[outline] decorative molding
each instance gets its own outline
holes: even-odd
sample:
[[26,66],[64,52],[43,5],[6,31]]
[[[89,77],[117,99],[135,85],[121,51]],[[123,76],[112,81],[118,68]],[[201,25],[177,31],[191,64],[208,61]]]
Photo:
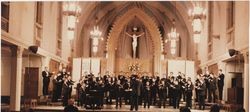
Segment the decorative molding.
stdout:
[[[25,48],[23,49],[28,49],[29,45],[30,46],[32,45],[28,43],[19,38],[20,37],[14,38],[14,36],[2,30],[1,33],[1,39],[11,43],[20,47]],[[39,55],[44,56],[42,57],[48,56],[55,60],[59,62],[64,62],[62,63],[67,64],[69,63],[68,60],[65,60],[60,57],[45,50],[39,47],[39,49],[37,53]]]
[[220,39],[220,35],[212,35],[213,38],[221,40]]
[[[203,63],[202,63],[198,66],[202,67],[200,68],[205,67],[211,65],[212,65],[219,62],[219,61],[223,61],[231,58],[228,53],[227,51],[226,53],[222,54],[224,55],[216,56],[216,58],[214,58]],[[249,46],[246,46],[242,47],[239,49],[235,49],[241,52],[243,54],[247,52],[248,52],[249,48]]]

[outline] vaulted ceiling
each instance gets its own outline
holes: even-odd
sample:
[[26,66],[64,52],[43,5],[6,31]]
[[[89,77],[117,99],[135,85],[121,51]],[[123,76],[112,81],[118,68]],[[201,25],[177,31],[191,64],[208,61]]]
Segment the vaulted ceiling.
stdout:
[[[187,47],[187,49],[193,49],[193,46],[189,46],[193,43],[189,38],[191,37],[192,33],[191,23],[188,19],[188,10],[193,7],[194,2],[184,1],[186,2],[176,1],[159,1],[137,2],[131,2],[127,1],[125,2],[114,1],[110,2],[79,2],[82,9],[82,14],[79,19],[77,26],[77,37],[76,42],[79,42],[75,45],[76,49],[79,45],[83,46],[82,48],[86,49],[89,45],[84,45],[86,40],[82,39],[90,36],[87,34],[92,28],[95,24],[98,24],[103,33],[104,41],[102,45],[105,46],[105,42],[109,32],[113,25],[116,20],[130,9],[134,7],[139,8],[152,18],[153,18],[159,29],[162,35],[163,41],[166,37],[166,32],[167,34],[172,26],[172,20],[175,19],[176,23],[176,27],[183,36],[182,37],[186,44],[182,47]],[[76,56],[82,56],[82,54],[89,56],[90,53],[84,53],[84,51],[80,51],[80,52],[76,53]],[[185,52],[184,58],[192,58],[192,52],[187,53]],[[88,40],[88,44],[91,42]]]

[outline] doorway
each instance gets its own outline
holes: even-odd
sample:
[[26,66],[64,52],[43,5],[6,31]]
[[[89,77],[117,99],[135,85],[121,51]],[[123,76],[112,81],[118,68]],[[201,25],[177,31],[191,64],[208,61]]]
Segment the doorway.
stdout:
[[39,68],[37,67],[26,67],[25,69],[24,84],[24,97],[27,99],[37,99],[38,97],[38,82]]

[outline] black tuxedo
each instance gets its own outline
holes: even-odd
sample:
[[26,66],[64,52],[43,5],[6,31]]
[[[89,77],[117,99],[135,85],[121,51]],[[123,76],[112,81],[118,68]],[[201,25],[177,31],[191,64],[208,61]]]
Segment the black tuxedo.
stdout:
[[162,104],[165,109],[166,104],[167,90],[167,86],[162,84],[160,84],[158,88],[159,92],[158,92],[160,100],[159,101],[159,106],[161,109]]
[[51,73],[44,71],[42,72],[43,82],[43,95],[48,95],[48,88],[50,81]]
[[200,84],[197,89],[198,90],[198,94],[199,98],[198,97],[199,103],[199,109],[201,109],[201,106],[204,111],[205,107],[205,95],[206,83],[202,83],[204,84]]
[[210,90],[211,94],[210,92],[209,96],[210,94],[209,99],[208,101],[211,102],[212,98],[213,95],[213,102],[215,103],[217,99],[216,90],[217,89],[216,78],[211,78],[209,82],[211,83],[209,83],[210,85]]
[[219,99],[222,100],[223,93],[222,95],[223,92],[224,82],[224,76],[225,78],[224,74],[220,74],[218,78],[218,83],[219,95]]
[[122,95],[124,90],[123,89],[122,85],[120,84],[116,84],[118,83],[114,84],[114,94],[116,101],[116,108],[118,108],[118,104],[119,102],[119,106],[121,109],[122,101]]
[[192,97],[193,93],[192,95],[193,88],[193,84],[187,84],[186,87],[186,107],[190,107],[191,109],[192,105]]
[[132,87],[131,96],[131,106],[130,110],[133,110],[135,107],[136,112],[138,109],[138,103],[139,97],[141,94],[142,83],[140,81],[136,80],[132,80],[131,83],[131,89]]
[[179,98],[180,100],[181,89],[180,91],[181,87],[180,84],[175,85],[174,83],[173,87],[174,85],[173,90],[173,107],[176,108],[174,109],[179,108],[179,100],[180,102]]
[[151,95],[151,88],[153,88],[149,85],[144,85],[143,87],[143,91],[144,103],[144,107],[145,109],[147,104],[148,108],[150,107],[150,103],[151,99],[150,101]]
[[58,99],[61,98],[62,93],[63,81],[63,77],[61,74],[60,76],[56,76],[56,78],[54,80],[54,86],[53,93],[53,97],[52,101],[57,102]]

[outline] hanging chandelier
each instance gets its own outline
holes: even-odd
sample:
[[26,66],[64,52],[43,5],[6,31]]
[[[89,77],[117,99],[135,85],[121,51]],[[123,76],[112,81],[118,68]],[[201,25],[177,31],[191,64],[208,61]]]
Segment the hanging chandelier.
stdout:
[[102,33],[99,29],[99,26],[94,26],[93,30],[89,32],[91,33],[89,34],[93,37],[91,38],[98,38],[99,39],[101,37]]
[[174,28],[175,24],[175,20],[173,19],[172,23],[173,21],[173,27],[172,27],[170,32],[166,35],[168,35],[168,37],[165,41],[166,44],[169,40],[170,42],[170,51],[173,56],[176,52],[176,48],[177,44],[176,43],[179,39],[179,33],[177,33],[175,26]]
[[76,23],[78,20],[78,18],[81,14],[81,9],[78,3],[79,2],[63,2],[63,13],[66,17],[67,15],[67,25],[68,29],[67,30],[67,35],[69,39],[70,40],[74,39],[74,35],[75,31]]
[[[177,33],[175,25],[175,19],[173,19],[172,22],[173,25],[170,31],[167,35],[168,37],[165,41],[166,44],[169,40],[170,42],[170,52],[173,56],[174,55],[176,54],[176,50],[177,44],[176,43],[179,39],[179,33]],[[175,4],[175,16],[177,11],[176,10],[176,1]]]
[[64,13],[65,13],[69,15],[73,15],[78,17],[79,15],[80,17],[81,9],[78,4],[78,2],[74,2],[70,1],[72,2],[64,2],[63,7],[63,9]]
[[206,9],[205,9],[200,6],[202,5],[198,3],[196,4],[195,5],[193,9],[189,9],[188,13],[189,17],[190,18],[192,22],[193,31],[194,35],[193,33],[193,38],[195,43],[199,43],[200,41],[202,29],[202,19],[203,21],[206,17]]
[[191,19],[205,19],[206,17],[206,9],[202,8],[201,4],[197,3],[195,5],[194,3],[194,8],[193,9],[189,9],[188,14]]
[[96,7],[95,16],[95,24],[93,30],[90,31],[91,38],[93,39],[92,44],[92,49],[95,54],[98,50],[99,40],[99,39],[103,40],[102,36],[101,38],[102,33],[99,29],[99,25],[98,27],[97,22],[98,18],[96,14],[97,10],[97,9]]

